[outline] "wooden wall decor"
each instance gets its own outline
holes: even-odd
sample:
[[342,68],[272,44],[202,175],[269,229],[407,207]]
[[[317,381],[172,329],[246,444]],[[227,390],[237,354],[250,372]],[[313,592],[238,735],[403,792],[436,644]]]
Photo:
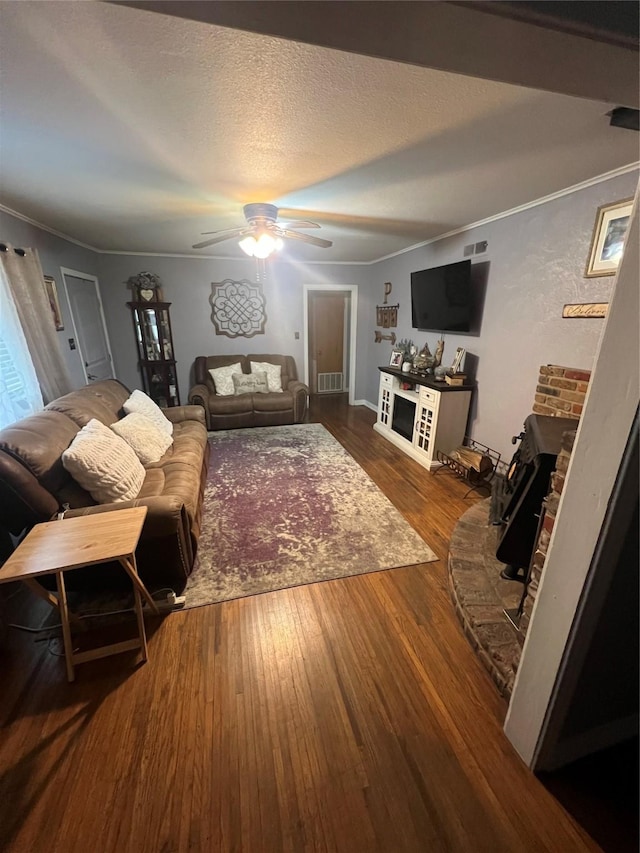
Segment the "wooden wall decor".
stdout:
[[562,313],[562,318],[605,318],[607,315],[608,303],[583,303],[581,304],[565,304]]
[[396,342],[396,335],[393,331],[390,334],[384,335],[376,329],[374,333],[375,337],[375,343],[379,343],[385,340],[391,341],[392,347]]
[[385,305],[381,305],[376,306],[376,325],[380,326],[383,328],[396,328],[397,324],[399,304],[390,306]]
[[249,338],[259,334],[264,334],[266,322],[266,305],[261,285],[244,280],[236,281],[228,279],[218,283],[212,283],[212,292],[209,298],[212,310],[211,319],[217,335],[223,335],[230,338],[243,337]]

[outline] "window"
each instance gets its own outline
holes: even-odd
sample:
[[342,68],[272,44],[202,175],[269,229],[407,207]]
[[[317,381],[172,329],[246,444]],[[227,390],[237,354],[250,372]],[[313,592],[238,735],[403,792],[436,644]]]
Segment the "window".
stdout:
[[0,270],[0,429],[43,408],[42,397],[31,358],[26,343],[4,272]]

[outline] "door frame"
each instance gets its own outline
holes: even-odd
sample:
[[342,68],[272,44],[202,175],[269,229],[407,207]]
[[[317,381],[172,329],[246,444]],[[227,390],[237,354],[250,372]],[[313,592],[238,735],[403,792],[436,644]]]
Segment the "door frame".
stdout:
[[75,318],[67,286],[66,275],[92,282],[93,282],[97,298],[104,335],[108,354],[111,365],[112,373],[115,377],[114,363],[99,286],[99,282],[96,276],[61,266],[60,268],[65,295],[69,309],[76,347],[77,347],[86,384],[89,384],[89,381],[85,364],[85,356],[82,350],[76,324],[76,318]]
[[357,317],[358,285],[325,284],[303,284],[303,323],[304,345],[304,382],[309,385],[310,370],[309,359],[309,292],[316,291],[329,292],[334,291],[348,292],[350,296],[349,357],[349,405],[355,405],[356,350],[357,330]]

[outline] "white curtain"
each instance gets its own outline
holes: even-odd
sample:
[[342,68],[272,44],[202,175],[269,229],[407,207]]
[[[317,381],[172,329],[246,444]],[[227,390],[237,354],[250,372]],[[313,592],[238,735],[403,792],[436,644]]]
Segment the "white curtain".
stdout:
[[43,401],[35,371],[10,290],[4,267],[0,264],[0,429],[43,408]]
[[67,366],[59,346],[55,325],[48,298],[45,290],[43,273],[36,250],[31,249],[17,250],[7,244],[0,253],[0,265],[16,310],[41,391],[45,404],[73,389]]

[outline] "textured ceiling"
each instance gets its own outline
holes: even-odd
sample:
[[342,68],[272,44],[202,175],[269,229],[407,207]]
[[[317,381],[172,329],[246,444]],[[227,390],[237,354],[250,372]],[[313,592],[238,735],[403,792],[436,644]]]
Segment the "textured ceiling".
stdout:
[[606,113],[612,105],[541,92],[101,3],[0,3],[0,201],[8,207],[101,250],[240,256],[233,240],[199,252],[190,248],[202,232],[242,225],[242,204],[268,200],[286,211],[287,218],[312,218],[323,226],[315,234],[335,242],[328,251],[291,242],[285,250],[291,259],[366,262],[527,202],[637,160],[637,134],[609,127]]

